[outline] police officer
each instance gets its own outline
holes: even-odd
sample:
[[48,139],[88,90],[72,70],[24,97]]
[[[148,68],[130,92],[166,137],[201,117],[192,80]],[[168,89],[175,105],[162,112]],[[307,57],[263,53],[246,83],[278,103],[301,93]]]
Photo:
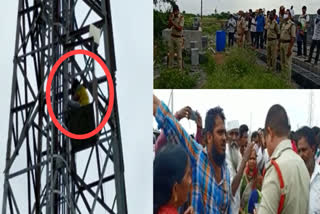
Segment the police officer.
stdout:
[[280,32],[279,26],[275,19],[275,15],[273,11],[269,13],[269,19],[267,23],[266,30],[267,28],[267,61],[268,69],[272,69],[272,71],[276,71],[276,67],[277,49],[278,39]]
[[169,26],[172,30],[171,35],[171,37],[169,41],[169,48],[170,52],[169,59],[169,67],[173,67],[173,61],[175,50],[176,50],[178,57],[179,68],[182,70],[182,57],[183,39],[183,35],[184,17],[180,14],[179,10],[179,6],[175,5],[173,7],[173,13],[170,15],[169,20]]
[[300,214],[308,212],[309,186],[309,182],[310,178],[309,173],[302,159],[293,151],[291,141],[287,138],[290,131],[289,119],[285,110],[281,105],[273,105],[268,111],[265,123],[266,143],[267,149],[270,159],[270,160],[266,165],[264,177],[261,194],[262,194],[261,202],[258,208],[258,213],[261,214],[277,213],[288,214]]
[[291,78],[292,60],[292,47],[293,47],[296,35],[296,27],[294,23],[291,19],[291,14],[289,9],[287,9],[283,17],[283,22],[280,29],[280,40],[278,48],[280,49],[281,72],[286,79],[287,79],[289,83],[291,82]]
[[243,47],[243,42],[245,33],[246,23],[244,16],[244,13],[241,9],[238,14],[239,16],[239,18],[237,22],[237,41],[238,47]]

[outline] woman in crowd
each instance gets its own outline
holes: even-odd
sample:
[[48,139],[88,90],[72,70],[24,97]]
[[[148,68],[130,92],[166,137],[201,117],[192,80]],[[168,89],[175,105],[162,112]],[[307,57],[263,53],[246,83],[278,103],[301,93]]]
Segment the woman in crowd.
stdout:
[[[258,167],[257,166],[257,162],[256,157],[257,159],[256,150],[254,149],[253,148],[250,155],[250,159],[248,160],[244,175],[243,175],[241,183],[240,191],[241,199],[241,212],[242,214],[246,213],[253,213],[253,208],[254,208],[251,204],[259,203],[260,199],[260,192],[262,184],[262,177],[259,173]],[[254,197],[251,195],[258,195],[258,197]],[[255,199],[252,203],[253,198],[255,198]]]
[[[154,214],[178,214],[178,210],[187,200],[189,193],[191,189],[192,178],[191,163],[185,151],[182,146],[178,144],[169,143],[157,153],[154,162]],[[186,210],[185,214],[193,214],[193,210],[191,206]]]

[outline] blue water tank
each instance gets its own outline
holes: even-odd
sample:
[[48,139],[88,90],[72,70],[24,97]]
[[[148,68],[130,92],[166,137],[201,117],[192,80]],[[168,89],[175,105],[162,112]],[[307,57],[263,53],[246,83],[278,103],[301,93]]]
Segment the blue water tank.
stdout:
[[226,33],[223,31],[216,31],[216,51],[219,52],[224,51],[226,44]]

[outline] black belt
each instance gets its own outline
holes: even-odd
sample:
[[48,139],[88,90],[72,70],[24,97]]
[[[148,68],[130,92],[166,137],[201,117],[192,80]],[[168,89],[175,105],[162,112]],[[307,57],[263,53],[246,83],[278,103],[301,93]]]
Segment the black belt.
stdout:
[[292,41],[290,40],[280,40],[281,43],[290,43]]
[[272,41],[277,40],[277,38],[268,38],[268,41]]
[[179,35],[171,34],[172,37],[178,38],[182,38],[184,36],[180,35],[182,36]]

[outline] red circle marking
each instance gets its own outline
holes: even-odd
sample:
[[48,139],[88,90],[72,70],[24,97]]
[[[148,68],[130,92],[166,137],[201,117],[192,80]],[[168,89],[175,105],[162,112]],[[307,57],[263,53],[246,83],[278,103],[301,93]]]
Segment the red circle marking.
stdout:
[[[46,101],[49,115],[55,125],[62,133],[70,138],[82,140],[80,139],[86,139],[91,137],[97,134],[105,125],[110,117],[113,108],[114,100],[114,87],[112,78],[110,72],[108,68],[102,60],[102,59],[92,52],[85,50],[80,49],[76,50],[73,50],[64,54],[64,55],[59,58],[50,71],[46,87]],[[103,69],[105,74],[106,75],[109,88],[109,101],[107,111],[102,121],[98,126],[97,128],[90,132],[85,134],[75,134],[70,132],[63,128],[55,116],[52,107],[50,96],[51,84],[55,73],[61,63],[69,57],[78,54],[83,54],[88,56],[96,60]]]

